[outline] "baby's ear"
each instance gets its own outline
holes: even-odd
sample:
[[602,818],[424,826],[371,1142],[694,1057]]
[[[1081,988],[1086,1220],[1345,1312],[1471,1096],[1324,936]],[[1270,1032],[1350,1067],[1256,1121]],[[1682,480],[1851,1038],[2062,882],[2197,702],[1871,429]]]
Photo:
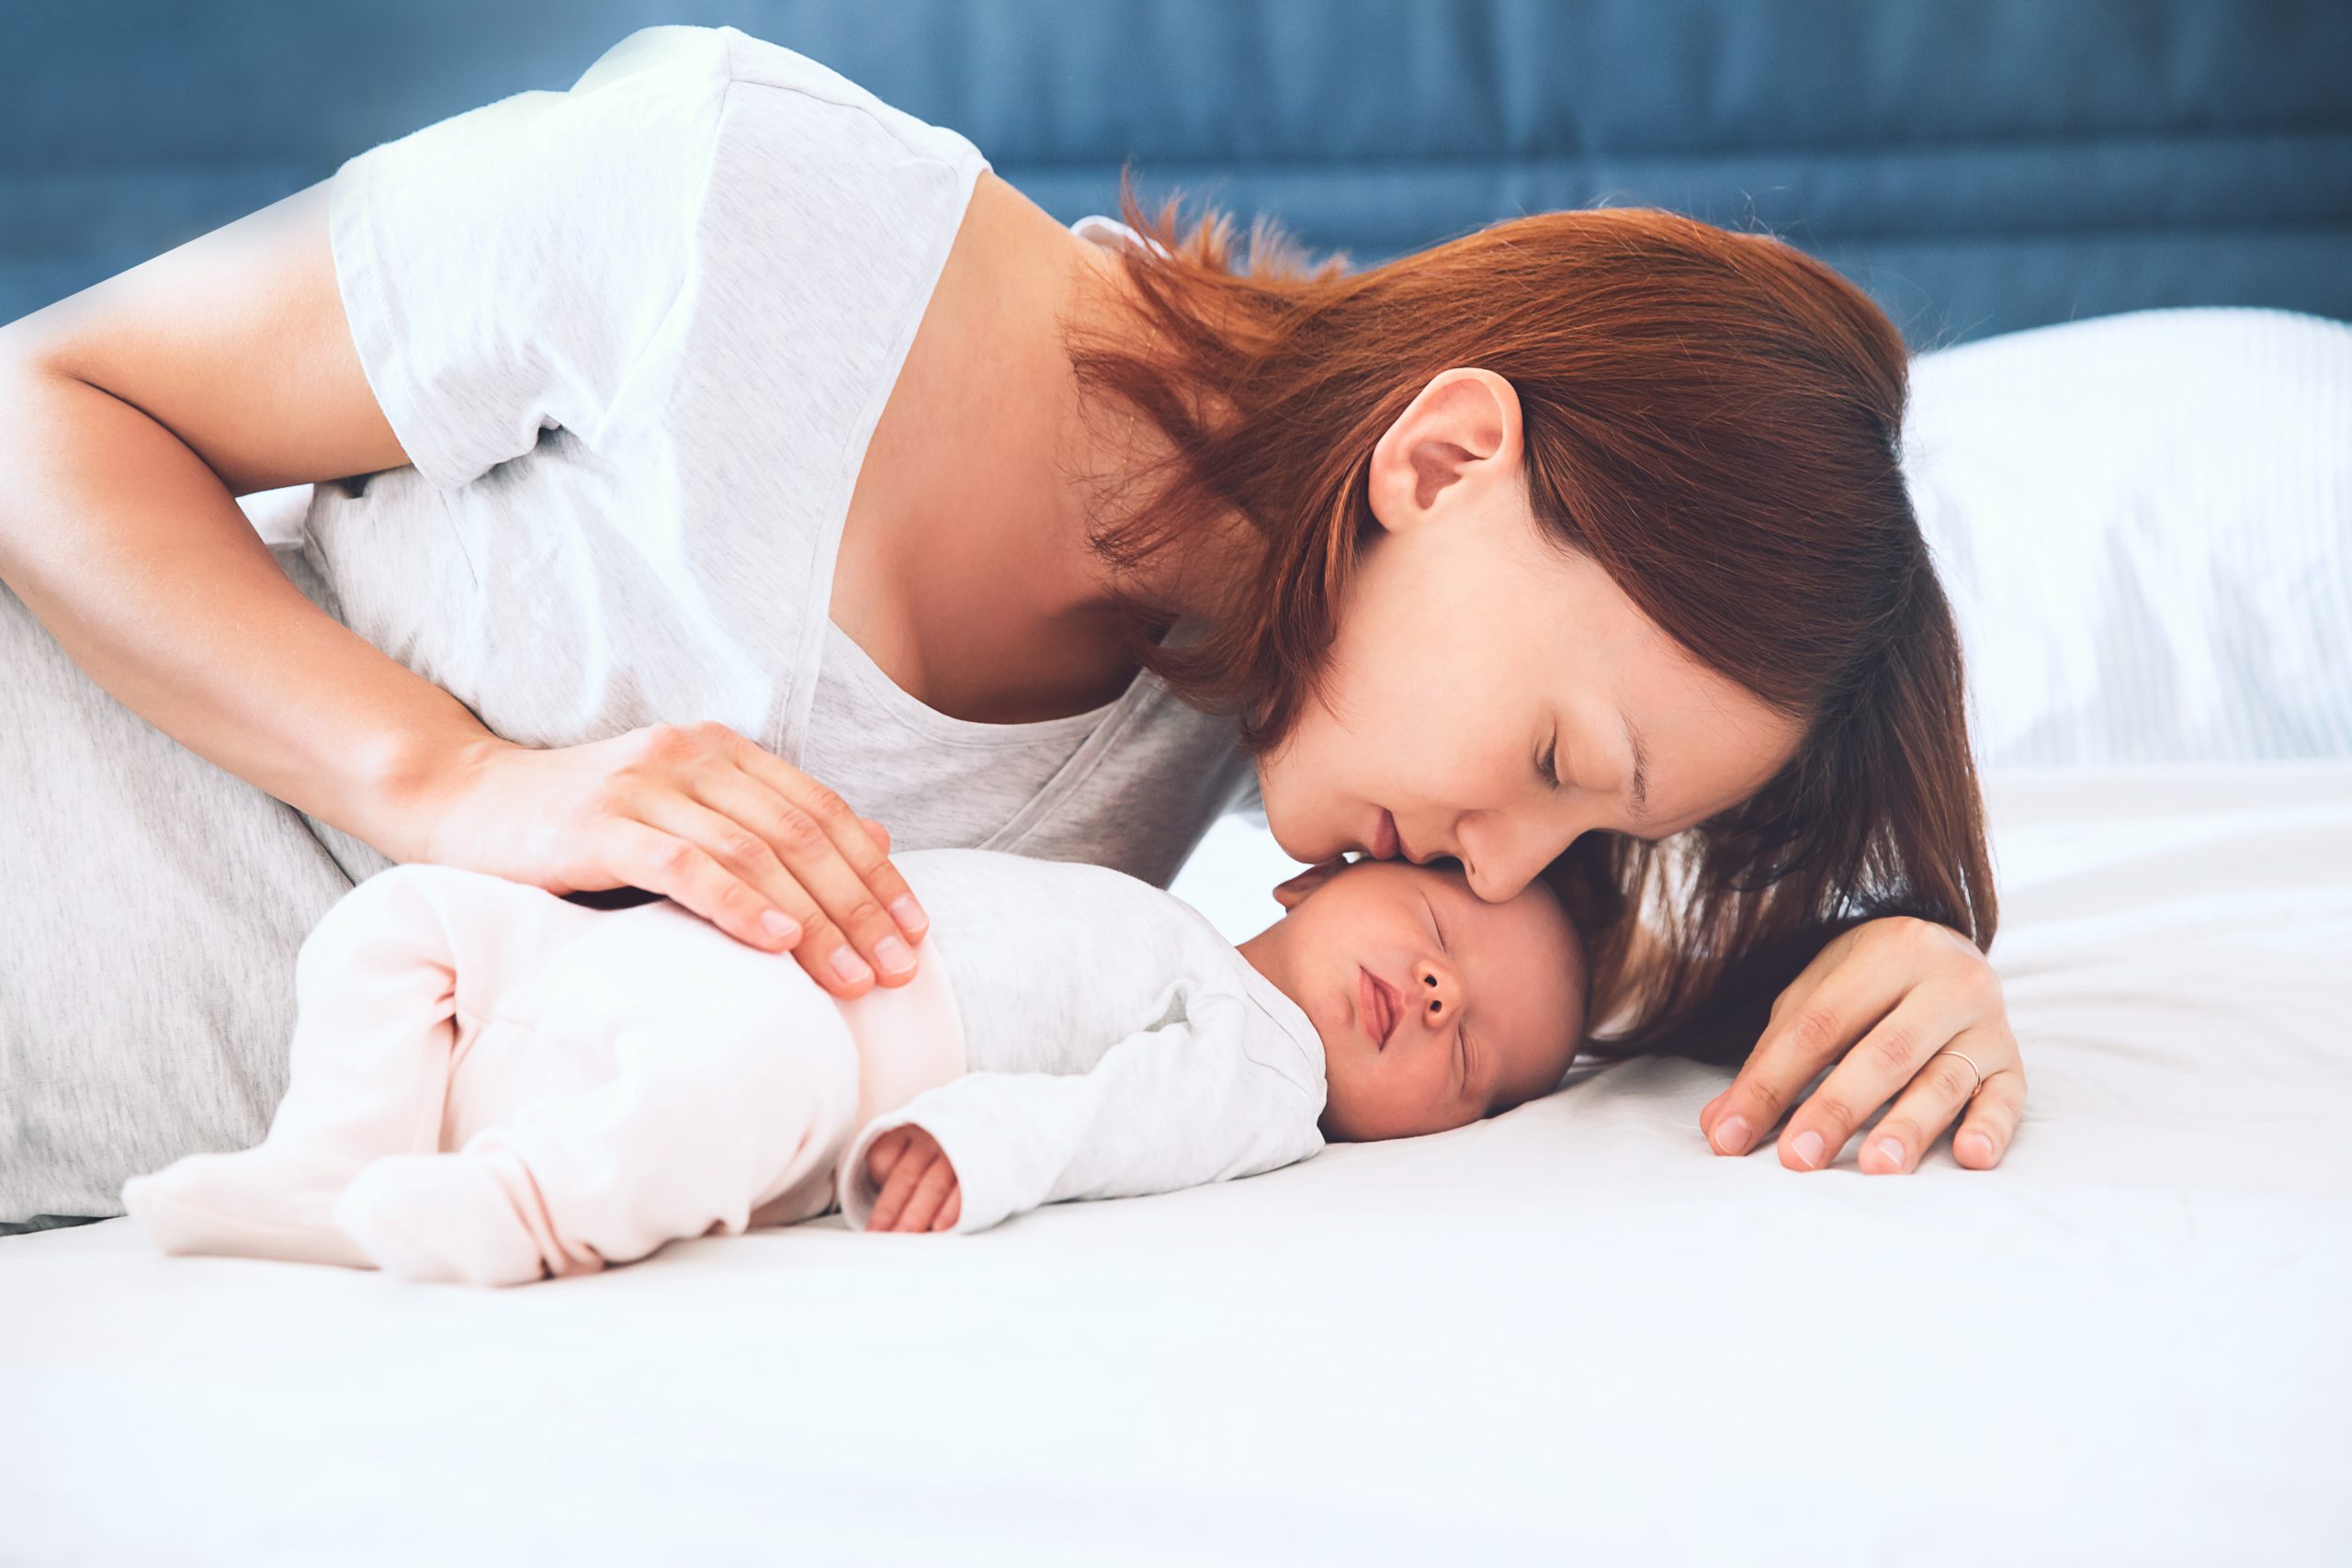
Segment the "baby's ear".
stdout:
[[1286,911],[1294,908],[1332,876],[1350,863],[1342,856],[1311,866],[1280,884],[1273,890],[1273,896],[1278,904]]

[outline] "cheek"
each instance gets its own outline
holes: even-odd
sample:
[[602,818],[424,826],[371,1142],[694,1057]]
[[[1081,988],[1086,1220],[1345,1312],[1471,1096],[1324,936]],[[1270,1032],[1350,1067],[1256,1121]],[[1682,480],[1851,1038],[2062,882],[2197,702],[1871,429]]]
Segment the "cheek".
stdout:
[[1489,804],[1532,765],[1533,736],[1526,731],[1531,700],[1525,665],[1515,660],[1505,641],[1466,632],[1470,618],[1397,614],[1382,615],[1376,601],[1343,630],[1344,660],[1336,661],[1327,694],[1329,709],[1309,712],[1327,750],[1318,753],[1345,768],[1353,793],[1391,806],[1457,807]]
[[1330,750],[1330,721],[1310,703],[1282,743],[1257,760],[1261,789],[1270,818],[1277,818],[1302,805],[1311,809],[1333,794],[1337,784]]

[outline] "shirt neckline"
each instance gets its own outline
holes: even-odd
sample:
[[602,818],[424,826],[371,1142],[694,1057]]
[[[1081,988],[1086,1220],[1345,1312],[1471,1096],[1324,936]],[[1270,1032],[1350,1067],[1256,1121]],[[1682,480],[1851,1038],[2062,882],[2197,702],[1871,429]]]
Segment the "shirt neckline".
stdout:
[[1040,720],[1006,723],[969,720],[937,710],[902,689],[848,633],[827,617],[827,664],[836,654],[845,662],[837,673],[857,684],[872,699],[886,705],[893,717],[930,739],[965,745],[1026,746],[1048,740],[1079,740],[1108,720],[1133,699],[1147,672],[1140,671],[1119,695],[1094,708],[1078,714]]
[[[964,719],[937,710],[900,687],[829,614],[847,505],[885,402],[902,371],[916,329],[910,325],[899,346],[887,381],[848,468],[850,479],[824,543],[823,573],[809,602],[823,622],[809,685],[810,695],[829,657],[836,651],[850,661],[851,675],[901,722],[933,738],[965,744],[1017,746],[1066,739],[1081,740],[1143,700],[1158,684],[1149,670],[1139,670],[1118,696],[1089,711],[1050,719],[1005,724]],[[1088,214],[1069,225],[1071,232],[1104,247],[1148,242],[1123,221],[1100,214]],[[943,244],[934,258],[914,320],[917,326],[944,269],[946,251]],[[973,167],[948,237],[950,244],[977,183],[978,165]]]

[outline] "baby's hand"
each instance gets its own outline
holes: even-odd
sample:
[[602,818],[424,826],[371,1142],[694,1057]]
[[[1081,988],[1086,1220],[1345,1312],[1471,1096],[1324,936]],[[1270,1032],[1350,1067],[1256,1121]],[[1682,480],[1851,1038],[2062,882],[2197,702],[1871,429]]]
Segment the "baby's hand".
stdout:
[[867,1171],[881,1190],[865,1228],[872,1232],[921,1233],[953,1229],[960,1213],[960,1189],[955,1169],[933,1137],[917,1125],[902,1124],[883,1132],[867,1150]]

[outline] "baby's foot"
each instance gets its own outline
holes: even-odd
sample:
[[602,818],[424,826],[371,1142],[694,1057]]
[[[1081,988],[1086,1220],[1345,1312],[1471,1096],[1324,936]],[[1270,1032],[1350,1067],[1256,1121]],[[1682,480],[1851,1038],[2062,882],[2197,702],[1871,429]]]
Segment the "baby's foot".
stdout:
[[333,1206],[333,1217],[351,1241],[385,1272],[411,1280],[505,1285],[538,1280],[545,1273],[537,1247],[487,1159],[462,1154],[407,1154],[383,1156],[369,1163],[355,1177]]
[[164,1252],[270,1258],[366,1268],[371,1263],[332,1219],[332,1202],[354,1169],[349,1158],[266,1143],[247,1151],[190,1156],[158,1172],[127,1181],[120,1195],[128,1213]]

